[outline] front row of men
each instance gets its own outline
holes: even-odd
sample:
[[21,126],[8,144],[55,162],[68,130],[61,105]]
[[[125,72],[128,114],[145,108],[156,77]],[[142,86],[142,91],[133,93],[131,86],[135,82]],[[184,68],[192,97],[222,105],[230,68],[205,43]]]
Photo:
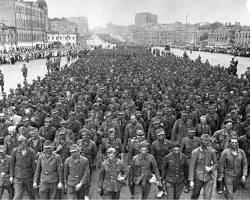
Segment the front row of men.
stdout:
[[[241,183],[245,183],[248,169],[248,164],[244,151],[238,148],[238,142],[236,137],[229,138],[229,147],[222,152],[219,162],[217,162],[216,154],[214,150],[210,145],[211,140],[209,135],[205,134],[200,137],[200,146],[193,150],[189,162],[184,154],[180,152],[181,146],[177,144],[172,145],[172,151],[164,157],[163,161],[159,167],[154,155],[148,153],[148,143],[144,141],[139,142],[139,151],[137,155],[133,156],[131,161],[128,162],[129,166],[117,156],[116,148],[111,147],[106,150],[106,157],[101,165],[98,184],[98,193],[105,199],[120,199],[121,188],[126,185],[127,180],[133,198],[138,199],[147,199],[153,181],[167,194],[168,199],[179,199],[185,186],[185,177],[188,177],[189,185],[192,190],[191,199],[198,199],[202,188],[204,199],[211,199],[215,176],[215,172],[218,168],[218,181],[224,182],[225,194],[225,199],[233,199],[233,195]],[[84,199],[87,189],[90,184],[90,171],[88,159],[80,154],[80,149],[78,145],[74,144],[70,146],[70,150],[71,156],[66,159],[64,165],[60,156],[52,151],[54,145],[49,141],[45,141],[43,153],[37,159],[35,151],[27,145],[27,139],[23,136],[19,136],[18,141],[20,145],[14,149],[11,156],[6,155],[6,150],[4,146],[0,146],[0,200],[5,189],[9,194],[9,199],[22,199],[25,191],[26,191],[30,199],[38,198],[43,199],[53,199],[58,198],[58,192],[64,188],[68,199]],[[14,182],[14,190],[12,185]]]

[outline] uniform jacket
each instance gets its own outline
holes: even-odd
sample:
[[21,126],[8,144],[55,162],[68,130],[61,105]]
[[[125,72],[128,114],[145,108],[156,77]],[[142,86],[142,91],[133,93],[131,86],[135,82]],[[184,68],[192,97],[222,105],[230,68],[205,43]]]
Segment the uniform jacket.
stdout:
[[29,147],[27,148],[26,153],[27,154],[23,155],[21,150],[20,147],[18,147],[14,149],[12,153],[10,167],[10,176],[15,178],[16,179],[28,179],[33,178],[35,170],[35,166],[36,154],[34,150]]
[[[194,150],[193,150],[189,166],[189,175],[188,180],[192,181],[195,179],[205,182],[206,182],[213,178],[214,174],[213,174],[215,169],[217,168],[217,160],[216,155],[214,150],[210,148],[208,148],[205,150],[204,150],[200,147],[199,147]],[[212,171],[208,172],[205,171],[205,167],[212,167]]]
[[166,182],[173,183],[180,183],[184,181],[184,173],[186,172],[185,168],[188,167],[187,161],[184,154],[180,153],[180,155],[176,157],[172,152],[164,157],[164,159],[162,167],[162,177]]
[[159,171],[154,157],[150,154],[145,154],[147,155],[143,158],[141,154],[137,154],[139,155],[134,156],[131,162],[130,169],[129,178],[129,182],[132,182],[136,184],[142,183],[142,185],[144,185],[148,182],[152,175],[153,174],[155,174],[158,180],[162,179],[160,177]]
[[89,163],[88,159],[82,156],[76,161],[73,160],[72,156],[68,158],[67,158],[64,165],[64,180],[68,185],[73,187],[77,185],[77,184],[81,182],[83,185],[89,182],[90,180],[90,176]]
[[190,137],[186,137],[182,139],[181,145],[181,149],[180,149],[183,154],[184,152],[184,154],[188,160],[189,159],[191,158],[192,151],[198,147],[199,147],[200,139],[201,138],[195,137],[192,139],[188,138]]
[[46,154],[41,154],[38,159],[38,160],[34,177],[34,182],[37,183],[39,178],[40,178],[40,182],[45,183],[51,183],[62,182],[62,172],[63,166],[61,158],[58,154],[54,153],[52,153],[52,155],[48,158],[44,155]]
[[112,162],[107,159],[102,164],[99,177],[99,181],[98,185],[100,189],[101,188],[107,191],[119,192],[120,191],[122,186],[121,182],[117,180],[119,174],[123,175],[123,176],[127,177],[128,173],[128,169],[125,164],[124,162],[119,159],[115,159],[115,160],[116,161]]
[[245,153],[247,158],[248,165],[250,165],[250,139],[247,138],[247,135],[245,135],[241,136],[238,140],[239,144],[239,148],[243,150],[244,150]]
[[81,151],[81,155],[87,158],[89,161],[90,166],[93,166],[94,164],[95,159],[97,154],[97,148],[96,144],[92,140],[84,141],[81,139],[82,140],[78,140],[77,143],[79,146]]
[[175,123],[173,128],[172,131],[171,139],[172,141],[176,141],[180,143],[181,143],[182,138],[187,137],[188,132],[188,128],[191,128],[192,126],[192,124],[190,120],[188,119],[186,123],[184,123],[182,119],[178,119]]
[[222,153],[219,164],[219,177],[223,177],[227,176],[231,177],[240,176],[247,176],[248,169],[248,165],[245,153],[244,152],[242,149],[238,149],[237,154],[238,155],[233,155],[232,152],[233,151],[229,148],[225,150]]
[[9,185],[11,184],[9,179],[10,177],[10,167],[11,157],[7,155],[6,155],[4,159],[0,160],[0,174],[3,173],[5,173],[5,175],[0,177],[0,187],[3,186]]
[[57,131],[55,127],[51,126],[50,126],[47,128],[44,126],[40,128],[39,131],[39,135],[45,138],[45,140],[49,140],[49,141],[53,142],[55,138],[56,132]]
[[164,155],[165,157],[168,153],[169,155],[169,153],[171,149],[171,145],[172,146],[170,141],[165,139],[164,140],[162,143],[157,140],[153,142],[153,144],[151,146],[151,153],[155,158],[157,164],[160,169],[163,163]]
[[[36,153],[42,152],[43,150],[43,144],[45,140],[46,139],[40,136],[37,136],[39,137],[35,140],[32,138],[31,137],[28,141],[28,146],[32,148]],[[33,142],[34,141],[36,142]]]

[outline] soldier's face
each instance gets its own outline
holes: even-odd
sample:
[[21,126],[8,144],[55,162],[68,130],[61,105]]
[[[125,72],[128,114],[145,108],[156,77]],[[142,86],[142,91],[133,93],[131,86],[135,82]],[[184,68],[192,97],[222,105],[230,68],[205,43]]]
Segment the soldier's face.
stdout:
[[174,154],[179,154],[180,152],[180,147],[174,147],[172,150]]
[[226,128],[227,130],[231,130],[232,128],[232,123],[230,122],[226,124]]
[[141,147],[141,148],[140,150],[141,154],[145,155],[148,151],[147,147]]
[[237,139],[231,139],[230,144],[232,149],[235,150],[236,150],[238,146],[238,142]]
[[108,153],[107,156],[109,160],[114,160],[115,158],[115,153]]
[[44,150],[45,154],[50,155],[52,152],[52,147],[44,147]]

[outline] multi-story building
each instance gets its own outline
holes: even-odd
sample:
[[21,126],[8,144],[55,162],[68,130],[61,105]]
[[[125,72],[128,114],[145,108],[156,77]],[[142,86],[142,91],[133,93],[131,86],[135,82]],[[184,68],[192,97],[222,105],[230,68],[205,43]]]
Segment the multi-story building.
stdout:
[[222,26],[214,30],[213,30],[209,33],[208,42],[209,45],[217,47],[222,46],[233,46],[235,41],[235,34],[238,29],[240,29],[240,24],[238,23],[233,24],[235,25],[231,25],[231,23],[228,23],[224,25],[226,26]]
[[48,36],[48,43],[60,42],[63,45],[71,45],[73,46],[78,45],[78,35],[74,34],[61,34],[57,32],[49,32],[47,38]]
[[243,48],[250,48],[250,27],[242,27],[236,31],[235,36],[235,46]]
[[45,46],[47,42],[48,18],[48,8],[45,0],[28,1],[18,0],[0,0],[0,23],[4,24],[3,27],[9,27],[8,29],[14,30],[15,36],[12,36],[16,39],[8,41],[11,41],[16,44],[10,44],[7,40],[3,40],[1,45],[5,48],[11,45],[13,47],[26,47]]
[[52,18],[54,19],[49,19],[49,31],[55,32],[59,32],[59,34],[74,34],[78,33],[78,27],[76,23],[68,21],[66,18],[60,18],[62,19],[56,18]]
[[48,42],[50,43],[59,42],[63,45],[78,45],[79,43],[79,38],[78,27],[76,23],[68,21],[66,18],[60,18],[62,19],[56,18],[52,19],[49,19],[49,27]]
[[140,13],[136,13],[135,18],[135,25],[140,26],[140,25],[149,24],[157,24],[158,22],[158,16],[154,14],[146,12],[142,12]]
[[15,27],[9,27],[4,24],[0,24],[0,50],[8,49],[12,49],[17,43],[17,40],[16,35],[17,35]]
[[188,24],[186,25],[178,22],[179,23],[169,24],[145,25],[140,26],[140,28],[134,31],[133,34],[133,40],[138,43],[154,45],[178,44],[197,44],[199,40],[198,37],[198,31],[196,27],[192,25]]
[[88,34],[89,30],[88,25],[88,18],[84,17],[71,17],[66,19],[69,21],[75,23],[78,27],[78,32],[80,36],[84,36]]

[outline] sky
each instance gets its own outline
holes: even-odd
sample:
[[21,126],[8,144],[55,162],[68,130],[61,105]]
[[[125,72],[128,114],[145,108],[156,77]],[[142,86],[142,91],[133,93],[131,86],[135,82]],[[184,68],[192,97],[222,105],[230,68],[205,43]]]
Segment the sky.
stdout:
[[250,0],[46,0],[49,11],[49,17],[73,17],[84,16],[88,18],[90,30],[95,27],[105,26],[106,23],[110,23],[122,25],[127,25],[134,24],[135,18],[135,13],[140,12],[150,12],[158,15],[158,23],[172,23],[178,21],[185,23],[187,18],[188,23],[211,22],[219,21],[224,23],[227,22],[239,22],[243,25],[250,25]]

